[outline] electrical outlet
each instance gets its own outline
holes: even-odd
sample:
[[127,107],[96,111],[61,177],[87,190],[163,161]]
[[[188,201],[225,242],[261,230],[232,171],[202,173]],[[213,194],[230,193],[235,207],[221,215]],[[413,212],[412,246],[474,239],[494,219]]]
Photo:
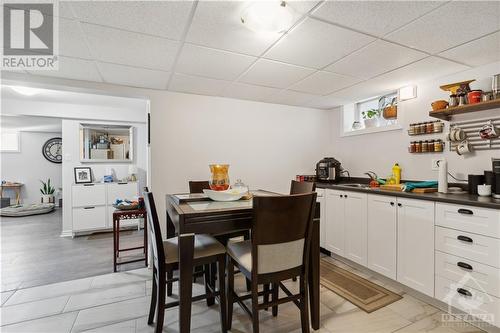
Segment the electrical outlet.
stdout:
[[439,163],[440,159],[432,159],[431,169],[435,171],[439,170]]

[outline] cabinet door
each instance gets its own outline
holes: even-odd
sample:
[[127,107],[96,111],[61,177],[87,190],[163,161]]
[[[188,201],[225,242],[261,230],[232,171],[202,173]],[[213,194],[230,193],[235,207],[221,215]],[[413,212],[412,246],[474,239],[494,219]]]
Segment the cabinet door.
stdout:
[[127,183],[125,182],[123,183],[111,183],[107,184],[107,202],[110,206],[117,200],[115,199],[120,199],[135,200],[139,194],[138,190],[138,186],[137,182],[131,182]]
[[366,266],[367,264],[367,194],[356,192],[344,192],[345,210],[344,217],[345,252],[345,257],[359,264]]
[[368,224],[367,228],[368,248],[368,268],[373,270],[392,279],[396,279],[396,270],[397,258],[396,254],[397,248],[397,211],[396,198],[390,196],[372,195],[368,195]]
[[397,280],[401,283],[432,297],[434,296],[434,203],[420,200],[398,198],[398,225]]
[[326,224],[325,226],[326,221],[326,217],[325,196],[325,190],[323,189],[318,189],[316,190],[317,194],[317,201],[320,205],[320,247],[326,249]]
[[343,192],[332,190],[326,190],[326,229],[325,227],[326,234],[325,241],[326,249],[340,256],[344,256],[344,207],[345,201]]
[[106,210],[105,206],[86,206],[88,207],[73,208],[72,214],[73,232],[102,229],[106,228]]

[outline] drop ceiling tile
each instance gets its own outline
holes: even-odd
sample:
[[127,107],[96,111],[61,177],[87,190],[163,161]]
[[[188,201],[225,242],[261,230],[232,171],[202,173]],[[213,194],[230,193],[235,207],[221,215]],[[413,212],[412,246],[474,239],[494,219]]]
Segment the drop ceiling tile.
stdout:
[[91,51],[95,55],[96,59],[101,61],[133,66],[167,71],[171,70],[179,45],[179,43],[167,39],[105,27],[89,24],[82,24],[82,27],[87,37]]
[[203,95],[220,96],[230,83],[226,81],[212,79],[188,75],[176,73],[172,76],[172,80],[170,83],[169,90]]
[[326,1],[315,10],[312,15],[321,19],[363,32],[378,36],[382,36],[408,23],[422,15],[436,8],[444,2],[437,1]]
[[329,110],[341,105],[345,104],[345,101],[337,99],[337,98],[330,96],[322,96],[314,99],[305,104],[308,107],[320,109]]
[[310,101],[319,97],[320,96],[289,90],[283,90],[277,94],[270,97],[269,100],[273,102],[273,103],[289,105],[302,106],[306,105]]
[[378,40],[365,47],[329,66],[325,70],[341,74],[348,75],[355,77],[367,79],[426,57],[425,53],[391,43],[382,40]]
[[498,61],[500,61],[500,32],[498,32],[459,46],[441,53],[439,55],[449,59],[458,61],[474,67]]
[[101,78],[99,74],[93,61],[86,60],[67,57],[59,56],[59,66],[58,70],[48,70],[28,71],[29,74],[35,75],[57,77],[68,79],[87,81],[102,82]]
[[280,88],[285,88],[293,84],[311,74],[315,71],[314,70],[306,68],[268,60],[260,59],[255,64],[250,70],[239,79],[239,81],[259,85]]
[[313,19],[308,18],[291,31],[265,54],[265,58],[271,59],[293,64],[315,68],[319,69],[339,59],[369,43],[375,39],[369,36]]
[[189,44],[184,44],[179,60],[176,66],[176,72],[203,76],[211,78],[227,80],[234,80],[248,68],[257,58],[230,52]]
[[500,29],[500,2],[496,1],[453,1],[424,16],[408,25],[386,36],[387,39],[434,54],[480,37]]
[[[250,2],[242,1],[199,1],[197,7],[195,14],[187,36],[186,41],[206,46],[256,56],[260,55],[274,43],[283,34],[258,34],[244,26],[241,22],[241,14]],[[316,5],[317,1],[294,1],[289,4],[293,9],[295,14],[293,21],[297,21],[303,14],[308,11]]]
[[133,67],[115,64],[98,62],[97,65],[100,72],[103,78],[104,82],[121,85],[145,88],[158,89],[166,89],[170,73],[162,71]]
[[281,90],[274,88],[238,83],[236,82],[227,87],[227,88],[222,95],[226,97],[259,101],[268,102],[270,96],[277,93]]
[[78,20],[90,23],[118,28],[131,31],[180,40],[183,32],[188,22],[190,12],[193,5],[192,1],[80,1],[70,3]]
[[92,59],[92,55],[90,54],[89,49],[85,41],[84,35],[79,25],[80,23],[76,21],[60,18],[59,21],[59,55],[74,57],[86,59]]
[[321,95],[325,95],[341,89],[354,84],[360,81],[360,79],[355,78],[348,76],[332,73],[323,71],[319,71],[308,77],[294,85],[289,89],[293,90],[312,94]]

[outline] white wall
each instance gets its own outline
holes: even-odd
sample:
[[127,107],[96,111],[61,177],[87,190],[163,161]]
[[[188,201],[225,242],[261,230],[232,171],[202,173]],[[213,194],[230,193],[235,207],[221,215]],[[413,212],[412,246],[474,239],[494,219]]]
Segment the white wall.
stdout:
[[[479,151],[466,157],[459,156],[454,152],[450,152],[447,144],[444,154],[408,154],[408,144],[417,138],[408,136],[407,131],[410,123],[434,120],[427,114],[431,109],[430,102],[440,99],[448,100],[448,94],[438,88],[443,84],[471,79],[478,79],[471,86],[491,91],[491,76],[500,72],[500,63],[494,63],[457,74],[418,84],[418,97],[412,100],[401,102],[398,107],[398,117],[404,129],[400,130],[355,136],[341,137],[340,132],[341,123],[340,109],[331,111],[331,121],[334,125],[330,145],[330,153],[341,161],[343,166],[350,171],[351,175],[361,176],[368,170],[373,170],[382,177],[390,175],[392,165],[397,161],[403,169],[403,178],[415,180],[426,180],[437,179],[437,172],[431,170],[432,159],[445,157],[448,161],[450,172],[458,174],[462,178],[466,179],[468,174],[482,174],[484,170],[491,170],[491,156],[500,157],[500,150]],[[499,114],[499,110],[476,113],[473,117],[481,118]],[[426,139],[439,138],[444,140],[448,126],[446,124],[445,133],[425,136]],[[454,120],[462,120],[472,117],[469,115],[454,116]]]
[[[46,181],[49,177],[52,185],[57,189],[62,186],[62,168],[61,164],[52,163],[45,159],[42,154],[42,146],[48,139],[56,137],[61,137],[61,133],[33,132],[20,132],[20,152],[13,152],[11,153],[1,152],[1,179],[3,180],[20,182],[24,184],[21,191],[21,202],[27,204],[36,203],[40,203],[40,189],[41,185],[40,180]],[[15,193],[12,191],[5,190],[5,194],[11,197],[11,203],[14,204]]]

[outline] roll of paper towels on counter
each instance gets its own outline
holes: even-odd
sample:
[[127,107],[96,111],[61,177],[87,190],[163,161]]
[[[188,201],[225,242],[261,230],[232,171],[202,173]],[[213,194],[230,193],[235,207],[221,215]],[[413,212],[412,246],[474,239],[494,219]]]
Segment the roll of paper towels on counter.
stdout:
[[438,179],[438,192],[441,193],[447,193],[448,191],[448,172],[447,161],[443,159],[438,161],[438,166],[439,166],[438,170],[439,174]]

